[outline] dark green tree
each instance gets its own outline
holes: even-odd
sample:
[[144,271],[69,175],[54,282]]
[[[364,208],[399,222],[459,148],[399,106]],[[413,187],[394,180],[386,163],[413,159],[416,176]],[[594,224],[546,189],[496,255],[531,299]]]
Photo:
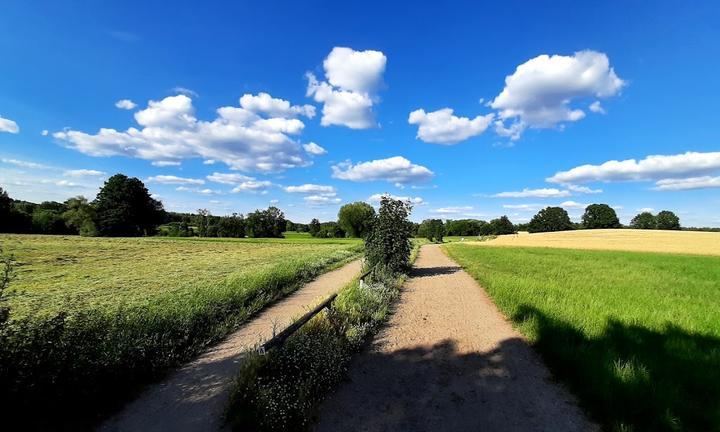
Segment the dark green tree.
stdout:
[[573,226],[566,210],[560,207],[546,207],[538,212],[530,221],[527,228],[530,233],[541,232],[549,232],[571,230]]
[[130,178],[122,174],[116,174],[109,178],[101,189],[93,203],[96,211],[95,224],[99,235],[106,236],[137,236],[154,234],[158,225],[164,221],[164,211],[162,203],[152,198],[142,182],[136,178]]
[[241,238],[245,236],[245,221],[242,214],[233,213],[232,215],[219,218],[216,224],[217,226],[217,237],[236,238]]
[[313,218],[308,226],[308,232],[314,237],[317,235],[321,228],[321,225],[318,219],[314,218]]
[[279,238],[283,237],[283,233],[286,226],[286,221],[282,212],[277,207],[270,207],[264,211],[258,210],[247,215],[245,219],[245,226],[247,235],[254,238],[263,237]]
[[512,223],[507,216],[504,215],[499,218],[492,220],[489,224],[491,229],[490,230],[491,234],[496,235],[501,235],[514,234],[516,231],[515,227]]
[[642,212],[635,216],[631,221],[630,226],[636,229],[657,229],[657,224],[656,217],[652,213],[648,212]]
[[418,234],[430,241],[433,241],[442,243],[445,231],[445,227],[441,219],[425,219],[420,225],[418,230]]
[[66,211],[62,213],[62,217],[67,227],[82,236],[93,236],[97,235],[97,230],[93,221],[95,216],[95,211],[86,198],[82,196],[71,198],[65,202]]
[[379,266],[393,273],[402,271],[408,268],[411,250],[411,244],[410,240],[411,230],[408,218],[413,207],[407,202],[393,199],[388,196],[382,196],[380,204],[380,209],[369,233],[365,239],[367,265],[371,267]]
[[583,226],[588,229],[618,228],[621,226],[615,210],[606,204],[592,204],[587,206],[585,212],[582,217]]
[[680,230],[681,228],[680,221],[677,215],[670,211],[662,210],[656,217],[657,229],[666,230]]
[[347,236],[365,238],[375,217],[375,211],[372,206],[364,202],[354,202],[342,206],[338,213],[338,224]]

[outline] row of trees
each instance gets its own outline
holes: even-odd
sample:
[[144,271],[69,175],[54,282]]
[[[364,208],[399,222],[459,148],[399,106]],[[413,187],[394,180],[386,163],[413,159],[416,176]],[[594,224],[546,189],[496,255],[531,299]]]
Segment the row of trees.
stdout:
[[453,220],[449,220],[444,223],[439,219],[427,219],[418,225],[414,235],[426,238],[431,241],[442,242],[444,236],[483,236],[513,234],[517,231],[517,227],[511,222],[507,216],[501,216],[500,218],[494,219],[489,222],[473,219]]
[[672,230],[677,230],[681,229],[679,217],[670,211],[664,210],[655,215],[649,212],[643,212],[635,216],[631,221],[630,226],[637,229],[649,229]]
[[[583,229],[594,229],[617,228],[623,227],[614,209],[606,204],[592,204],[587,206],[582,217],[582,224],[578,226],[572,223],[565,209],[558,207],[548,207],[541,210],[531,219],[527,226],[528,232],[545,232],[569,230],[578,228]],[[630,227],[640,229],[656,229],[677,230],[681,229],[679,219],[672,211],[662,211],[655,216],[648,212],[640,213],[632,219]]]

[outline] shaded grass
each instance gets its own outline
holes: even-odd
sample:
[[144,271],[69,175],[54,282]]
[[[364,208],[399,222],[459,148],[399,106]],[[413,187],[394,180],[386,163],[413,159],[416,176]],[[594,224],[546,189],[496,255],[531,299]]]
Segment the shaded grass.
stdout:
[[[4,247],[22,263],[14,285],[19,291],[11,301],[13,308],[8,325],[0,327],[0,404],[7,409],[9,419],[23,419],[25,428],[87,427],[146,383],[159,377],[164,371],[187,360],[224,336],[265,305],[287,294],[325,270],[358,256],[360,243],[301,245],[290,242],[208,242],[201,240],[186,242],[155,241],[151,239],[92,239],[34,236],[2,236]],[[28,416],[41,411],[44,416]]]
[[647,253],[588,251],[530,248],[485,247],[452,244],[445,246],[449,254],[483,285],[499,307],[532,343],[558,378],[568,384],[594,418],[612,430],[720,430],[720,276],[720,258]]

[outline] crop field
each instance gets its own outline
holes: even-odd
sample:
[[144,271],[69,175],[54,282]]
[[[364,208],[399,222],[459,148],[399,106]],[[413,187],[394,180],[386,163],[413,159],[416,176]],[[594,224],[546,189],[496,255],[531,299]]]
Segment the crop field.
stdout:
[[0,242],[6,254],[13,254],[17,265],[8,304],[11,308],[9,323],[0,334],[0,403],[20,414],[40,408],[48,412],[47,419],[57,416],[90,422],[148,382],[202,350],[228,333],[268,303],[286,294],[325,270],[359,256],[363,246],[360,240],[313,239],[300,236],[283,239],[114,238],[88,238],[72,236],[0,235]]
[[[558,379],[568,385],[594,419],[610,430],[720,430],[720,321],[720,257],[614,251],[595,251],[545,248],[491,247],[492,244],[509,244],[512,240],[508,238],[495,242],[445,245],[447,253],[483,285],[500,309],[532,343]],[[675,242],[681,244],[687,239],[699,239],[694,245],[705,244],[705,254],[713,251],[712,245],[704,240],[708,236],[681,232],[676,234]],[[567,248],[573,236],[589,238],[598,232],[557,234]],[[596,240],[596,245],[607,245],[614,240]],[[684,246],[686,252],[696,250],[691,242]],[[657,249],[672,249],[666,243]],[[661,239],[668,234],[662,233],[656,233]],[[627,235],[645,234],[631,231]],[[554,234],[536,238],[553,238]]]
[[547,247],[556,248],[603,250],[617,250],[647,252],[663,252],[681,254],[712,255],[720,256],[720,233],[716,232],[645,230],[624,229],[599,229],[595,230],[583,230],[528,234],[527,232],[522,232],[517,235],[503,235],[481,244],[485,246]]

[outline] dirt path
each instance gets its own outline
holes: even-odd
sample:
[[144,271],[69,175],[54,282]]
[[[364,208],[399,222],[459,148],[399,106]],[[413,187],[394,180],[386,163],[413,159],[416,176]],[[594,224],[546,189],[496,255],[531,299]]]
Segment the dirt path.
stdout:
[[551,380],[549,373],[529,346],[505,319],[480,286],[436,245],[425,245],[422,250],[403,292],[396,310],[386,327],[376,336],[370,348],[351,364],[349,382],[328,398],[322,408],[316,431],[578,431],[598,429],[586,420],[570,395]]
[[274,327],[280,331],[296,317],[302,314],[319,300],[340,289],[360,273],[361,265],[359,259],[336,270],[324,274],[284,299],[267,308],[224,341],[195,360],[170,375],[165,381],[150,388],[120,413],[100,427],[100,431],[214,431],[219,429],[222,415],[228,396],[229,386],[237,372],[244,350],[272,336]]

